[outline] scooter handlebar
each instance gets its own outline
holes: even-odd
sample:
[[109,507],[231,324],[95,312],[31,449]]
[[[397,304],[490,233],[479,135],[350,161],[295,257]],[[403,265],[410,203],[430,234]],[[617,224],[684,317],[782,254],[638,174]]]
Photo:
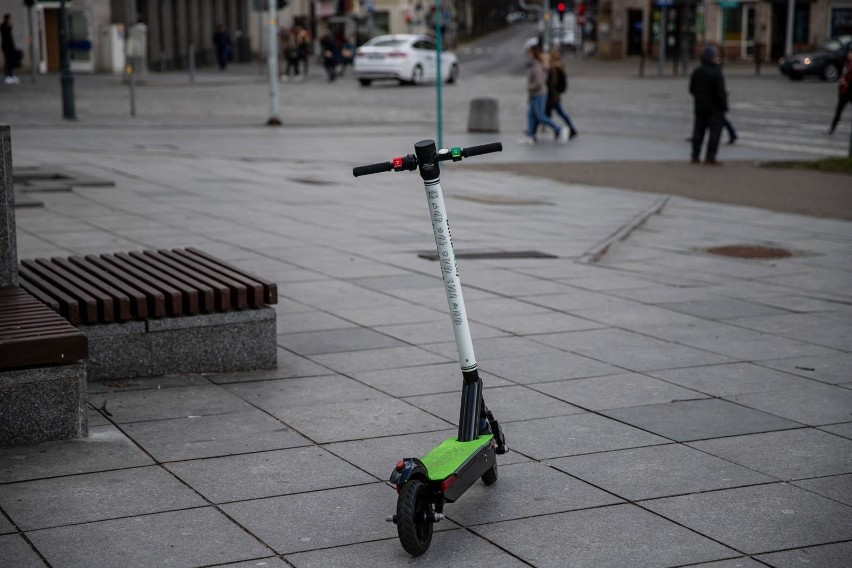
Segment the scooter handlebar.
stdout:
[[389,161],[386,162],[354,167],[353,170],[353,175],[356,177],[372,174],[387,172],[393,170],[393,163]]
[[497,142],[482,145],[472,146],[463,149],[463,153],[465,157],[472,157],[489,153],[498,152],[502,152],[502,143]]

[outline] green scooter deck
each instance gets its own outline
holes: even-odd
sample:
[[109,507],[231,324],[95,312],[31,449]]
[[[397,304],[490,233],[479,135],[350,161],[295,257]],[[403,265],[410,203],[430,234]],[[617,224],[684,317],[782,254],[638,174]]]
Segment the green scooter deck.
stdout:
[[485,434],[472,441],[460,442],[455,438],[448,438],[421,459],[427,471],[430,481],[442,481],[456,472],[485,445],[493,438],[493,434]]

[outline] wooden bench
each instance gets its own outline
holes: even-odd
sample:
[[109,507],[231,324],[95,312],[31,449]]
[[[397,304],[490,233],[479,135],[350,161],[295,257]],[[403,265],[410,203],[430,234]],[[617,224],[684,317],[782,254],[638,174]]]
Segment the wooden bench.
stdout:
[[86,335],[21,288],[0,288],[0,445],[19,444],[78,437],[87,435],[86,384],[85,360],[88,354],[88,343]]
[[86,334],[90,345],[88,368],[89,380],[144,377],[178,373],[236,371],[275,367],[277,360],[275,313],[269,306],[277,303],[277,285],[194,248],[193,248],[21,260],[18,271],[20,286]]

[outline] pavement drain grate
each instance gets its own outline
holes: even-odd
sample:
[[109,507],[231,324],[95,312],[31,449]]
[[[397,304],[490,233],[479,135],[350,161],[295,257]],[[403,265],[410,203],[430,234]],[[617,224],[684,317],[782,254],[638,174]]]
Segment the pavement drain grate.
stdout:
[[[472,251],[468,252],[455,252],[456,259],[489,260],[514,259],[537,258],[544,258],[549,259],[558,258],[558,256],[538,251]],[[438,256],[436,252],[420,252],[417,257],[434,261],[438,260]]]
[[703,249],[704,252],[714,255],[748,259],[773,259],[788,258],[793,256],[793,252],[787,249],[776,247],[771,247],[759,245],[732,245],[720,246]]
[[453,198],[477,203],[496,205],[553,205],[553,203],[548,201],[536,199],[518,198],[508,196],[492,195],[454,195]]

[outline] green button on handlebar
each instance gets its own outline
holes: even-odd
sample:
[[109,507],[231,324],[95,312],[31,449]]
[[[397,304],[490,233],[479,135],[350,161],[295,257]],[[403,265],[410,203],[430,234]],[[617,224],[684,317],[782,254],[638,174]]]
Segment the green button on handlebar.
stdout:
[[462,158],[462,149],[459,147],[452,147],[450,153],[451,151],[451,156],[454,162],[455,161],[460,161]]

